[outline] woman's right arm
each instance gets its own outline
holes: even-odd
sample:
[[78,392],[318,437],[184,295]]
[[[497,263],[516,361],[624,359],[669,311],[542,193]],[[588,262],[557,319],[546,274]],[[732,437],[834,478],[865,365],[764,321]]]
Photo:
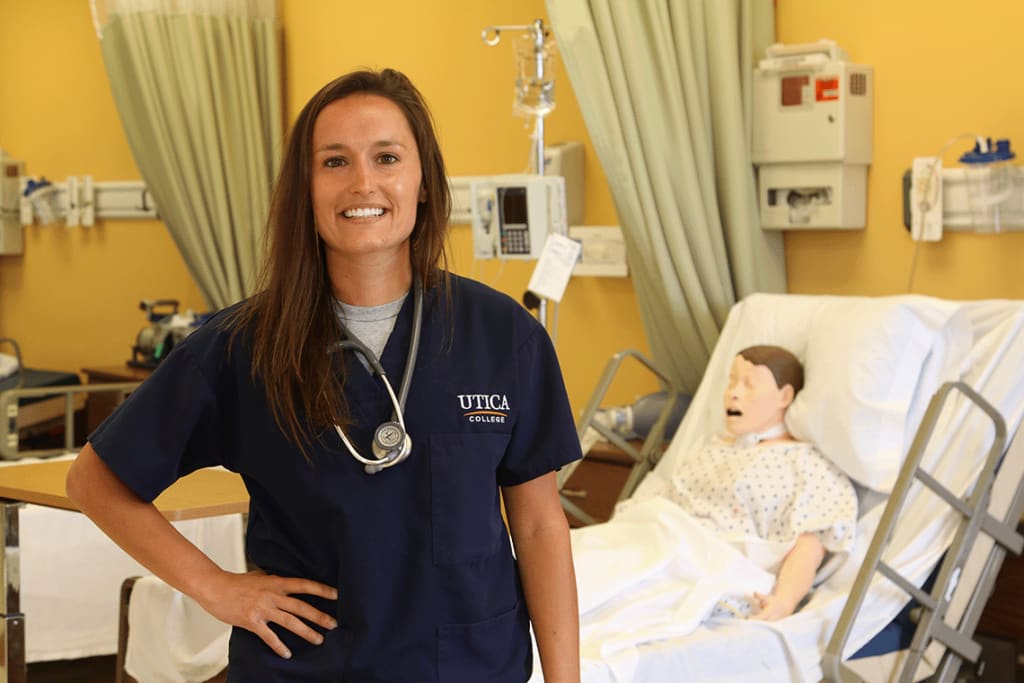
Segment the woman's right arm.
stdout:
[[291,654],[268,624],[276,623],[314,644],[322,643],[323,637],[302,619],[329,629],[336,627],[335,619],[291,595],[296,594],[314,595],[332,600],[338,598],[335,588],[307,579],[276,577],[257,572],[240,574],[224,571],[178,531],[152,504],[143,500],[122,482],[87,443],[70,468],[66,483],[67,493],[72,502],[118,545],[141,564],[172,587],[191,597],[210,614],[226,623],[248,629],[257,635],[275,652],[286,659]]

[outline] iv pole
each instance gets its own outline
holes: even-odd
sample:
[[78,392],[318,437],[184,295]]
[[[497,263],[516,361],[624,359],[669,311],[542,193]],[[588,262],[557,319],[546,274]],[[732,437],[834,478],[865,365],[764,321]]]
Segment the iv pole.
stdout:
[[[486,27],[481,33],[482,41],[489,46],[495,46],[500,43],[502,31],[520,31],[529,33],[533,47],[533,56],[534,76],[536,84],[544,84],[548,76],[545,69],[545,41],[549,33],[542,20],[538,18],[528,25],[503,25]],[[538,175],[544,175],[544,154],[545,150],[544,137],[544,117],[550,110],[542,111],[535,111],[535,127],[532,160],[534,172]],[[538,307],[538,318],[543,327],[547,328],[547,301],[540,296]],[[517,87],[521,87],[517,82]]]

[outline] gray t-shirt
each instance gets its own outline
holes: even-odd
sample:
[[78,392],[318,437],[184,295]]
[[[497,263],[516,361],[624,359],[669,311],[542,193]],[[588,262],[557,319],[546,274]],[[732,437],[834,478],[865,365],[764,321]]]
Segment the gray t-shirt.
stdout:
[[[349,333],[366,346],[379,359],[394,326],[403,304],[408,295],[408,291],[395,301],[380,305],[367,307],[349,305],[336,299],[336,309],[340,320]],[[362,355],[357,353],[357,356],[365,368],[370,369],[370,365]]]

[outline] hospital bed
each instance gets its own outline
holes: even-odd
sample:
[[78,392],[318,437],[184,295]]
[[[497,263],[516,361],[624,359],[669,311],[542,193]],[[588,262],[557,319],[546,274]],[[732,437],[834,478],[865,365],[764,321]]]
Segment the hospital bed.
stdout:
[[[84,406],[85,396],[80,393],[68,394],[66,400],[44,391],[49,388],[80,385],[78,374],[60,371],[46,370],[24,367],[20,347],[13,338],[0,337],[0,350],[13,349],[14,355],[6,354],[0,359],[0,382],[0,457],[11,459],[10,454],[16,453],[21,438],[50,427],[67,414],[72,414]],[[45,389],[39,394],[32,394],[35,389]]]
[[[697,393],[663,458],[641,482],[629,501],[651,500],[667,487],[670,475],[709,433],[724,431],[722,400],[729,364],[738,350],[753,344],[778,344],[795,352],[805,363],[807,384],[787,413],[787,424],[795,437],[812,441],[858,483],[860,510],[855,549],[812,593],[806,604],[793,616],[775,623],[715,618],[685,636],[651,639],[600,657],[583,658],[583,680],[589,683],[617,681],[733,681],[919,680],[934,670],[956,673],[957,655],[977,655],[969,640],[1006,547],[1017,550],[1021,538],[1013,531],[1021,514],[1024,473],[1024,438],[1017,439],[1024,403],[1024,303],[1007,301],[948,302],[915,295],[873,298],[757,294],[733,307]],[[955,590],[939,591],[938,610],[917,610],[930,631],[913,642],[913,655],[876,637],[890,628],[911,597],[877,568],[902,576],[913,591],[935,572],[959,578]],[[959,522],[967,518],[956,507],[972,497],[979,472],[984,476],[988,458],[994,483],[975,500],[987,513],[964,525],[982,533],[964,548]],[[952,492],[946,501],[923,486],[918,470],[928,473]],[[937,569],[946,553],[958,556],[959,567]],[[919,460],[922,467],[901,472],[904,461]],[[927,607],[932,597],[919,590],[913,597]],[[627,634],[643,625],[622,623],[615,626]],[[577,576],[603,568],[577,565]],[[904,501],[887,494],[905,489]],[[950,636],[959,625],[966,635]]]
[[[26,368],[23,363],[19,344],[12,338],[0,337],[0,345],[9,344],[15,351],[15,371],[0,378],[0,460],[17,460],[28,457],[43,458],[77,451],[85,439],[75,442],[75,414],[85,407],[87,394],[114,394],[113,406],[119,405],[128,393],[138,387],[139,381],[113,382],[82,385],[77,374],[67,372]],[[23,448],[22,438],[26,430],[43,428],[50,429],[57,427],[63,431],[63,445],[34,448]]]

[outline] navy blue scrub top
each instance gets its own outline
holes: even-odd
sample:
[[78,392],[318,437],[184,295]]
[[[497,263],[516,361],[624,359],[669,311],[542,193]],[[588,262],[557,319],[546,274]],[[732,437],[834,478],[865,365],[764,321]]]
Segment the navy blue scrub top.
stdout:
[[[413,447],[408,460],[369,476],[330,428],[313,447],[309,463],[278,428],[267,407],[264,389],[250,377],[250,348],[237,343],[228,355],[223,313],[215,316],[176,347],[152,375],[89,438],[98,455],[142,498],[150,501],[178,478],[200,467],[221,465],[242,475],[251,497],[246,553],[252,563],[271,574],[312,579],[339,588],[337,603],[300,595],[339,620],[319,647],[275,627],[293,655],[289,661],[276,656],[254,633],[236,627],[231,635],[229,681],[259,681],[524,683],[532,670],[528,615],[510,542],[501,517],[498,486],[520,485],[582,456],[556,355],[545,330],[515,300],[473,281],[452,275],[452,311],[437,291],[425,292],[422,337],[404,416]],[[381,380],[370,375],[352,352],[346,352],[348,400],[354,423],[345,433],[367,458],[373,431],[393,410]],[[390,378],[402,378],[410,338],[412,297],[408,297],[380,359]]]

